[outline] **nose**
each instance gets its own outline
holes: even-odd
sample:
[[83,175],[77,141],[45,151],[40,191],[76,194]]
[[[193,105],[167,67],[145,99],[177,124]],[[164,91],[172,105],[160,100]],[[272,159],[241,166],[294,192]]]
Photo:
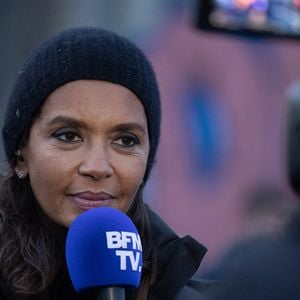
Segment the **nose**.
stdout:
[[81,163],[78,169],[79,174],[83,176],[87,176],[92,178],[94,180],[98,180],[111,177],[113,173],[113,169],[109,157],[108,150],[102,146],[99,145],[91,147],[83,154],[83,158]]

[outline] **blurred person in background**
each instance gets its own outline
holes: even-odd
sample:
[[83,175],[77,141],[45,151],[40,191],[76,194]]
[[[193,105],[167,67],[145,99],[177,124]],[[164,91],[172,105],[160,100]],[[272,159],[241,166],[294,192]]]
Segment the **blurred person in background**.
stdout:
[[161,115],[159,91],[152,67],[142,52],[128,40],[114,33],[96,28],[78,28],[63,32],[46,41],[33,51],[20,71],[9,100],[3,131],[4,148],[9,163],[7,172],[2,177],[0,187],[0,299],[89,299],[88,295],[76,294],[69,277],[66,265],[64,248],[68,227],[79,214],[94,207],[109,206],[123,211],[133,220],[141,236],[143,248],[143,266],[141,284],[137,290],[126,290],[126,299],[202,299],[201,293],[205,285],[193,278],[206,251],[205,247],[189,236],[179,238],[158,215],[143,203],[143,190],[152,169],[159,140]]
[[300,228],[300,215],[299,204],[289,208],[289,214],[282,214],[287,217],[280,227],[278,227],[279,231],[262,230],[260,234],[242,240],[231,248],[231,249],[223,258],[220,264],[213,274],[219,279],[219,285],[208,293],[208,299],[213,300],[227,300],[231,299],[252,300],[263,300],[267,299],[278,300],[291,300],[300,299],[299,279],[300,277],[300,240],[299,236]]
[[[281,201],[275,201],[288,213],[278,214],[276,219],[280,222],[269,222],[270,228],[266,222],[259,231],[264,234],[258,234],[256,239],[247,239],[232,248],[229,255],[225,255],[221,264],[218,269],[221,281],[219,287],[210,293],[209,299],[214,300],[240,299],[247,300],[264,300],[266,299],[279,300],[283,299],[290,300],[300,299],[299,279],[300,277],[300,209],[299,205],[300,181],[300,161],[299,157],[300,149],[300,84],[296,83],[288,88],[287,103],[287,121],[286,125],[287,139],[286,149],[287,157],[287,172],[290,185],[298,199],[290,199],[281,197]],[[258,212],[265,212],[271,216],[274,207],[264,206],[263,203],[270,202],[271,198],[260,199],[261,204],[257,203]],[[281,208],[278,212],[284,212]]]
[[300,157],[299,153],[300,149],[300,81],[294,83],[288,88],[287,95],[287,129],[286,127],[287,135],[287,145],[288,143],[287,152],[288,170],[287,172],[290,184],[295,193],[299,198],[300,190]]
[[242,257],[247,250],[255,245],[277,241],[285,231],[285,227],[289,220],[295,209],[295,205],[286,201],[284,194],[276,187],[269,184],[260,184],[253,188],[244,196],[246,198],[241,209],[242,212],[241,217],[241,233],[237,239],[226,249],[218,262],[206,272],[205,277],[211,279],[217,279],[221,280],[225,278],[227,270],[233,267],[238,260]]
[[246,220],[244,233],[222,256],[218,264],[205,276],[209,279],[213,278],[218,280],[219,284],[207,294],[210,300],[227,300],[236,299],[247,300],[284,299],[289,300],[300,299],[299,281],[300,275],[300,240],[299,235],[300,225],[299,204],[291,202],[281,193],[275,188],[266,187],[258,189],[251,195],[255,197],[246,205]]
[[[243,251],[233,260],[231,265],[224,270],[222,280],[214,291],[211,291],[209,298],[211,300],[230,300],[234,299],[243,300],[264,300],[268,299],[277,300],[293,300],[300,299],[299,279],[300,277],[300,244],[295,242],[295,238],[285,238],[282,240],[262,240],[258,243],[249,243],[248,247],[244,247]],[[299,240],[299,236],[296,238]]]

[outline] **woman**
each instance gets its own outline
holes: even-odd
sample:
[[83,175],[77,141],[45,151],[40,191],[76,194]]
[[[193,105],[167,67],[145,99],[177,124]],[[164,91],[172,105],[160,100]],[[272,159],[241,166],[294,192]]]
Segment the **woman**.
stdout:
[[1,181],[0,218],[0,299],[89,299],[84,295],[76,295],[69,279],[64,256],[64,246],[67,230],[72,221],[83,211],[96,207],[108,206],[117,208],[129,215],[137,227],[142,239],[144,259],[141,284],[137,290],[127,290],[127,299],[190,299],[194,296],[200,299],[196,286],[202,288],[201,284],[190,279],[196,271],[205,252],[205,248],[190,237],[179,238],[160,218],[143,203],[143,189],[153,165],[160,134],[160,104],[159,93],[152,67],[142,52],[128,40],[111,32],[95,28],[77,28],[60,33],[42,44],[30,55],[19,74],[9,101],[3,129],[4,146],[10,169]]

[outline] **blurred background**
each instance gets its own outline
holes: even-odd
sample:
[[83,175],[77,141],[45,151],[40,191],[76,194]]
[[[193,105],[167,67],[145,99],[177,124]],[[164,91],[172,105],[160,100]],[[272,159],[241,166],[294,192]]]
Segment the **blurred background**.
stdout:
[[[57,32],[71,27],[87,25],[98,26],[115,31],[128,37],[146,52],[156,71],[161,93],[163,115],[161,141],[156,164],[146,191],[146,200],[166,221],[180,235],[190,234],[206,246],[209,250],[199,272],[204,274],[232,242],[252,232],[277,228],[277,221],[285,218],[277,215],[278,199],[290,203],[295,198],[287,183],[285,139],[287,90],[300,79],[300,39],[274,39],[257,36],[231,35],[200,30],[197,26],[197,1],[167,0],[129,0],[125,1],[109,0],[66,0],[54,1],[42,0],[36,1],[32,0],[22,1],[0,1],[0,41],[1,45],[0,72],[1,126],[7,100],[22,63],[33,47]],[[1,161],[6,160],[1,147]],[[274,200],[264,204],[265,198]]]

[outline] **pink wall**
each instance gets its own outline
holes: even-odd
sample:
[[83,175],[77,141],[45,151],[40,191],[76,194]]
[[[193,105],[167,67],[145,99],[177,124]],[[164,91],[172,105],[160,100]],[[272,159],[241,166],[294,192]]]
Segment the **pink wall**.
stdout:
[[[154,171],[152,185],[154,189],[149,200],[153,206],[179,234],[191,234],[209,248],[204,264],[209,265],[234,238],[238,237],[241,232],[240,207],[247,189],[261,182],[270,183],[280,187],[286,187],[283,157],[283,137],[285,94],[288,86],[300,77],[300,43],[270,40],[249,40],[200,32],[183,20],[161,32],[156,46],[150,54],[158,76],[161,92],[163,115],[163,125],[157,165]],[[229,130],[223,161],[218,174],[212,178],[201,174],[196,176],[192,173],[189,151],[191,137],[187,126],[185,113],[183,108],[185,99],[184,94],[190,78],[218,94],[218,105],[223,108]]]

